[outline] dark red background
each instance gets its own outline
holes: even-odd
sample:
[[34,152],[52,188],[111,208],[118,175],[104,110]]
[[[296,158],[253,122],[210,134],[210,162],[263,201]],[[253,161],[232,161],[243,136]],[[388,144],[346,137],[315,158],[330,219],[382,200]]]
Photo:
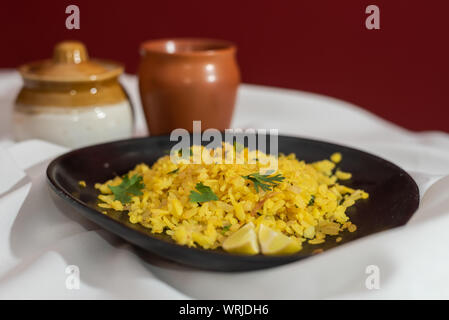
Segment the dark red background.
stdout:
[[[244,82],[305,90],[329,95],[355,103],[385,118],[411,129],[420,130],[443,130],[449,132],[449,87],[449,1],[362,0],[328,1],[319,0],[273,1],[234,0],[134,1],[19,1],[3,0],[0,6],[0,38],[2,42],[0,54],[0,67],[15,67],[22,63],[51,56],[54,43],[64,39],[79,39],[87,44],[91,56],[114,59],[125,63],[128,72],[135,73],[139,62],[138,47],[143,40],[162,37],[195,36],[221,38],[234,41],[239,47],[238,58]],[[70,4],[79,5],[81,13],[81,30],[67,30],[65,26],[65,7]],[[379,5],[381,30],[366,30],[365,25],[365,7],[370,4]]]

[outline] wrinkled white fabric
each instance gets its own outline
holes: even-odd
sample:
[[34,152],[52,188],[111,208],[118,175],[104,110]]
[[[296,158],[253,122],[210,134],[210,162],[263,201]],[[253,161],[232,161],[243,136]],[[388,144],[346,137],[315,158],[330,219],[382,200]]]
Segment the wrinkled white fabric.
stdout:
[[[50,160],[68,149],[44,141],[34,140],[17,143],[12,142],[10,115],[13,101],[21,84],[19,74],[4,69],[0,74],[0,298],[82,299],[187,299],[191,298],[214,299],[267,299],[360,298],[364,299],[391,298],[449,298],[449,249],[449,178],[449,135],[439,132],[418,133],[407,131],[353,105],[327,97],[303,92],[247,85],[241,87],[232,127],[278,129],[281,134],[309,137],[352,146],[386,158],[408,171],[419,184],[421,196],[421,207],[406,226],[367,237],[302,261],[266,270],[238,273],[207,272],[176,265],[139,250],[70,211],[62,211],[52,203],[46,182],[45,170]],[[125,75],[122,79],[136,108],[137,135],[146,135],[145,122],[139,102],[136,77]],[[67,284],[69,277],[67,266],[78,267],[80,277],[79,290]],[[370,286],[373,268],[379,272],[379,288]]]

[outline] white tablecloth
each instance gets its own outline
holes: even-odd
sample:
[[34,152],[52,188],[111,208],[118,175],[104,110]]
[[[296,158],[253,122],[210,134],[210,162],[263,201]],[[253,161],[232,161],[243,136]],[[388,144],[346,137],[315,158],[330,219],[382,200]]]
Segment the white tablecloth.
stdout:
[[[302,261],[275,268],[255,272],[225,273],[200,271],[169,263],[134,248],[120,239],[75,215],[60,212],[53,204],[48,193],[44,172],[50,159],[67,149],[37,140],[15,143],[11,139],[10,117],[12,102],[21,84],[19,75],[7,70],[0,73],[0,298],[56,298],[65,299],[142,298],[146,299],[211,298],[237,299],[384,298],[449,298],[449,135],[438,132],[413,133],[385,121],[355,106],[330,98],[302,92],[247,85],[241,87],[232,127],[278,128],[280,133],[320,139],[356,147],[381,156],[399,165],[412,174],[419,184],[422,200],[420,208],[409,223],[404,227],[370,236]],[[80,283],[79,289],[69,289],[65,283],[69,276],[65,270],[70,264],[79,267]],[[135,77],[126,75],[122,80],[138,107],[137,85]],[[367,277],[376,276],[366,267],[374,265],[379,272],[379,289],[366,286]],[[146,132],[140,108],[137,114],[139,135]]]

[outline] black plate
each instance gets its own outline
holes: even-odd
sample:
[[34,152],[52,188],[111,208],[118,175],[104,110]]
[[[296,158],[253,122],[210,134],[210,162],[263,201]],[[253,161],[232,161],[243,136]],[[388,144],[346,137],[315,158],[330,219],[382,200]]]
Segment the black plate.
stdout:
[[[225,271],[252,270],[276,266],[309,257],[318,249],[327,250],[364,236],[403,225],[409,220],[419,206],[419,191],[417,185],[407,173],[392,163],[370,154],[347,147],[318,141],[286,136],[279,136],[279,153],[295,153],[299,159],[303,159],[309,162],[328,158],[333,152],[340,152],[344,155],[340,168],[353,174],[353,178],[343,184],[350,187],[363,189],[370,194],[370,199],[358,201],[354,207],[349,208],[347,212],[352,222],[358,226],[357,231],[352,233],[346,232],[342,233],[343,240],[337,244],[334,237],[328,237],[325,243],[317,245],[304,244],[304,249],[295,255],[274,257],[260,255],[252,256],[242,256],[230,254],[220,250],[206,250],[177,245],[167,237],[152,234],[142,226],[128,223],[127,215],[111,211],[109,215],[102,214],[96,204],[98,193],[92,186],[97,182],[103,182],[118,174],[125,174],[137,164],[144,162],[150,165],[167,152],[176,142],[170,142],[168,136],[161,136],[118,141],[79,149],[65,154],[52,161],[46,171],[52,195],[58,196],[53,198],[58,205],[70,205],[70,210],[75,211],[93,222],[133,244],[167,259],[183,264],[204,269]],[[88,188],[80,188],[78,182],[85,179]]]

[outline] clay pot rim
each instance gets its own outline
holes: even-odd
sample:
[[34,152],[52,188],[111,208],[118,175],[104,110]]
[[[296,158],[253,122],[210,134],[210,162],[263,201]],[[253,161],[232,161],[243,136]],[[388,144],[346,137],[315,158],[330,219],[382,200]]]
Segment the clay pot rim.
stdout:
[[[140,49],[141,55],[150,54],[155,54],[169,56],[196,57],[231,54],[236,51],[236,45],[232,42],[225,40],[206,38],[163,38],[159,39],[147,40],[141,44]],[[169,46],[166,44],[171,42],[176,46],[177,45],[195,47],[199,49],[187,50],[184,49],[177,51],[175,47],[172,52],[168,51]]]

